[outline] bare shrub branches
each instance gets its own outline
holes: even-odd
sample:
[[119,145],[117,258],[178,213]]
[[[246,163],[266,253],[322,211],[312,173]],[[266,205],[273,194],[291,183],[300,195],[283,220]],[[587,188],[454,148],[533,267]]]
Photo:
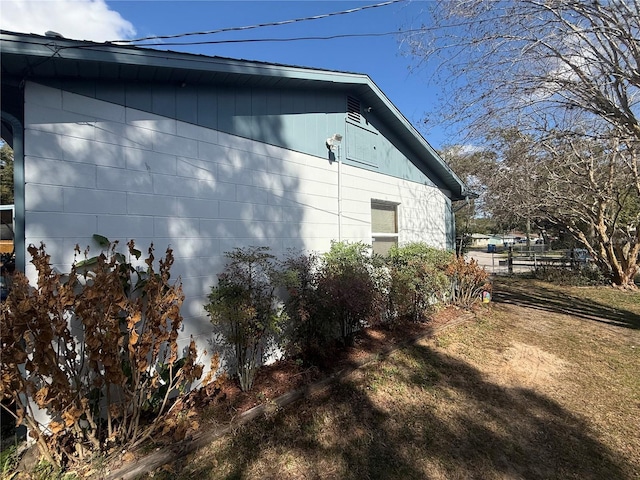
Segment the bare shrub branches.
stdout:
[[[180,284],[169,284],[170,270],[173,260],[171,249],[167,249],[165,257],[159,261],[159,272],[154,269],[153,245],[149,248],[145,271],[137,271],[125,256],[117,251],[115,242],[97,257],[74,263],[69,274],[64,276],[54,271],[44,245],[28,248],[38,274],[37,287],[32,287],[24,275],[16,274],[11,293],[1,307],[0,327],[2,346],[2,398],[12,400],[16,406],[16,423],[26,422],[42,453],[50,462],[61,464],[85,461],[96,452],[107,452],[117,446],[133,446],[152,435],[171,397],[201,376],[203,367],[196,362],[196,350],[193,340],[183,359],[178,351],[177,336],[182,324],[180,309],[184,298]],[[129,258],[140,255],[132,240],[128,245]],[[42,411],[46,412],[51,420],[42,424]],[[151,420],[142,421],[149,413]]]

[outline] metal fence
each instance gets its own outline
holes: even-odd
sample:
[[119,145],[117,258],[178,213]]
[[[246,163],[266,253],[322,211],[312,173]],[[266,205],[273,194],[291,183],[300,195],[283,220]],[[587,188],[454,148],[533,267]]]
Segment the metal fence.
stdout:
[[[580,249],[557,251],[549,251],[548,249],[538,248],[527,249],[512,247],[506,247],[502,252],[492,252],[483,254],[483,260],[481,264],[488,272],[495,274],[505,274],[524,273],[536,270],[542,268],[562,268],[573,269],[588,264],[591,260],[584,250]],[[543,245],[537,245],[534,247],[546,247]]]

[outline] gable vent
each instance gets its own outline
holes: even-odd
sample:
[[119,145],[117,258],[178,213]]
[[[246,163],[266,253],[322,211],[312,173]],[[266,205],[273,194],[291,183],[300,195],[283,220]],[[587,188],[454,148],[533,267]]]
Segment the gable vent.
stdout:
[[353,97],[349,96],[347,98],[347,118],[352,121],[360,123],[360,104],[359,100]]

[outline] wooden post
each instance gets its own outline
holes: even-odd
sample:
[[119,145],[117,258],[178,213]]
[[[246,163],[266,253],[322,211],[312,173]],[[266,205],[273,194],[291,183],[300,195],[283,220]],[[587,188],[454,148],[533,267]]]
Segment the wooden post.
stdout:
[[513,274],[513,246],[511,245],[509,245],[508,250],[508,272],[509,274]]

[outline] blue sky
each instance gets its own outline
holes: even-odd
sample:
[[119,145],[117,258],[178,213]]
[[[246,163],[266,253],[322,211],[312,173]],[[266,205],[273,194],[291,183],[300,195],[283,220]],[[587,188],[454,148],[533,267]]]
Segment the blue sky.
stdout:
[[[56,0],[52,1],[18,0],[0,0],[0,24],[4,29],[42,34],[47,30],[54,30],[69,38],[101,41],[212,30],[288,20],[348,10],[378,3],[385,0],[333,1],[298,0],[294,1],[154,1]],[[274,42],[254,42],[225,44],[153,47],[188,52],[368,74],[405,116],[436,149],[453,141],[440,128],[424,129],[422,122],[426,112],[434,106],[437,87],[428,85],[429,74],[436,65],[427,63],[418,71],[410,70],[416,61],[403,55],[402,34],[375,37],[355,37],[326,40],[310,40]],[[195,41],[311,37],[351,34],[384,33],[410,29],[429,22],[428,8],[432,5],[427,1],[405,0],[388,5],[321,19],[249,30],[183,38],[175,41]]]

